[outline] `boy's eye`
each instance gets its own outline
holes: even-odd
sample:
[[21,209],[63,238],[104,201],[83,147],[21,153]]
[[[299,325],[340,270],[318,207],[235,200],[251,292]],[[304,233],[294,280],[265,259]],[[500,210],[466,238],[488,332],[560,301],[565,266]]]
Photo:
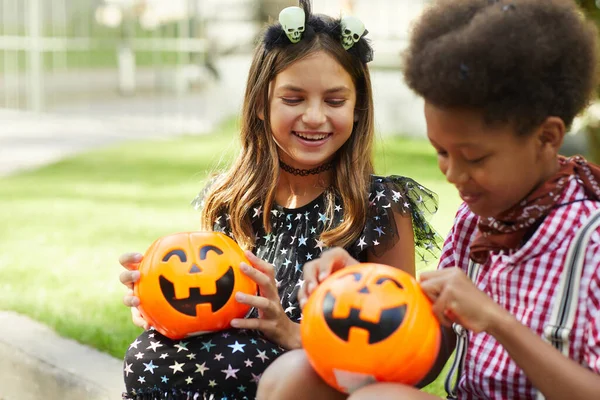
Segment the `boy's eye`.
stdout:
[[471,164],[476,164],[481,162],[485,160],[488,156],[482,156],[484,157],[479,157],[472,159],[468,159],[464,160]]

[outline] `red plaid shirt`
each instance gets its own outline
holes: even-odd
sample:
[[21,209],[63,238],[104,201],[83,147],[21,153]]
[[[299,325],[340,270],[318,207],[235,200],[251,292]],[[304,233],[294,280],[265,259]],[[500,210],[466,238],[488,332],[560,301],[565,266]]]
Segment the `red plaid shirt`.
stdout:
[[[568,248],[577,230],[592,212],[600,206],[598,202],[587,200],[581,183],[573,176],[558,204],[564,204],[553,210],[523,247],[509,254],[492,255],[486,264],[482,265],[476,283],[478,287],[510,312],[520,321],[541,336],[545,325],[549,322]],[[535,399],[536,391],[521,369],[514,363],[501,345],[489,334],[483,332],[478,334],[469,333],[469,344],[458,391],[459,399]],[[573,331],[570,338],[570,358],[600,374],[600,228],[592,236],[586,252],[586,259],[581,281],[578,306]],[[476,231],[478,218],[463,204],[458,211],[453,227],[445,243],[438,268],[461,267],[466,273],[469,263],[469,247]]]

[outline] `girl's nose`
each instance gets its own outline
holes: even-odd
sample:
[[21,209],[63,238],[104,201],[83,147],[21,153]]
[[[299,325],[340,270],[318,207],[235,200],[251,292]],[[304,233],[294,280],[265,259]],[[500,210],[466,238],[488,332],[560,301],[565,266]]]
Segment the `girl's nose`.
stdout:
[[320,126],[326,122],[326,116],[322,104],[312,104],[307,107],[302,117],[302,121],[308,126],[312,126],[316,127]]

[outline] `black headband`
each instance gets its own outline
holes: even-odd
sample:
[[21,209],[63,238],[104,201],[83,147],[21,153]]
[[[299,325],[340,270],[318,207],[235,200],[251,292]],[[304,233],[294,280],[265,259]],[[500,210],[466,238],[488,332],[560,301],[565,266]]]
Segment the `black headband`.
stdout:
[[263,37],[263,42],[266,52],[278,47],[283,47],[297,43],[302,40],[310,40],[317,34],[327,34],[338,41],[349,53],[360,59],[363,65],[373,60],[373,50],[365,36],[368,32],[358,18],[349,16],[338,19],[328,18],[323,16],[310,14],[310,7],[306,7],[306,2],[302,2],[304,7],[288,7],[279,14],[279,22],[275,23],[268,27]]

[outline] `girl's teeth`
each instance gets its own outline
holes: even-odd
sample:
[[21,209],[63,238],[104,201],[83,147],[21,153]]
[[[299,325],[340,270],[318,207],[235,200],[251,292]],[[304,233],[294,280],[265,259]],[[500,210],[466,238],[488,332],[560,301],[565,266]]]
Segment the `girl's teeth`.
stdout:
[[329,135],[320,135],[312,136],[306,135],[296,132],[297,135],[302,138],[310,140],[320,140],[324,139]]

